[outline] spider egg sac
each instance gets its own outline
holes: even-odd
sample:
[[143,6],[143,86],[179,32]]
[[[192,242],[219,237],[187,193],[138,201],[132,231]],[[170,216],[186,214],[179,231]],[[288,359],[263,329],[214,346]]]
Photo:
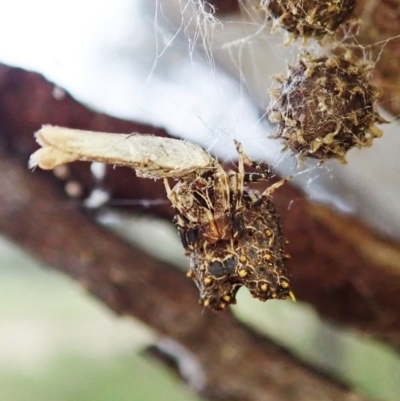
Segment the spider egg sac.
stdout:
[[374,124],[386,122],[376,111],[375,103],[379,96],[378,92],[369,82],[367,78],[367,68],[361,65],[357,65],[337,56],[314,58],[306,54],[301,56],[297,65],[289,67],[289,72],[287,76],[278,78],[280,86],[272,91],[272,98],[269,116],[270,121],[278,124],[277,130],[273,137],[285,139],[285,147],[298,155],[301,160],[307,157],[316,158],[323,162],[332,157],[346,163],[345,155],[348,150],[354,147],[360,148],[371,146],[373,139],[382,136],[382,131]]
[[317,0],[264,0],[260,5],[260,9],[264,9],[273,20],[274,27],[281,27],[290,33],[295,37],[301,37],[305,38],[312,37],[320,38],[328,34],[332,34],[337,30],[339,26],[349,18],[355,6],[355,0],[331,0],[327,1]]

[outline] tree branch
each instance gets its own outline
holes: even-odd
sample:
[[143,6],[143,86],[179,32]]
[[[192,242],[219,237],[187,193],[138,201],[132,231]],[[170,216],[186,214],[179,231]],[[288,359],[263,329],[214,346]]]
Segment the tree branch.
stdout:
[[[372,81],[375,85],[382,90],[382,97],[380,101],[381,106],[396,116],[400,116],[400,86],[398,82],[400,67],[400,0],[362,0],[357,2],[355,13],[361,20],[359,36],[357,34],[357,42],[366,47],[368,58],[377,63],[374,66]],[[360,52],[359,56],[363,59],[365,56],[365,52]]]
[[158,261],[101,227],[78,209],[66,209],[59,206],[66,200],[61,190],[44,174],[29,172],[20,160],[2,155],[0,164],[0,230],[14,241],[32,253],[43,262],[56,267],[80,282],[89,291],[117,313],[134,316],[160,332],[172,338],[188,349],[194,356],[204,372],[206,379],[199,391],[202,395],[215,400],[226,400],[259,401],[269,399],[277,401],[290,401],[295,393],[298,401],[323,400],[363,400],[329,379],[299,363],[296,359],[266,339],[262,339],[239,324],[230,313],[218,314],[200,310],[197,304],[197,291],[191,282],[179,271],[165,263]]
[[[381,238],[362,223],[328,208],[308,201],[301,192],[290,185],[286,185],[274,195],[274,200],[282,215],[286,237],[290,240],[289,249],[292,259],[288,262],[295,294],[300,300],[311,302],[325,317],[383,339],[395,346],[400,347],[400,317],[398,300],[400,295],[400,249],[399,244]],[[90,111],[76,102],[67,94],[59,101],[52,96],[53,86],[37,74],[29,73],[19,69],[0,67],[0,140],[1,148],[14,155],[26,166],[29,156],[37,148],[32,135],[43,123],[57,124],[75,128],[105,131],[130,132],[143,132],[166,135],[165,131],[123,121]],[[131,200],[156,199],[167,199],[161,182],[136,178],[132,170],[124,168],[108,168],[106,185],[114,198]],[[87,163],[72,164],[70,178],[82,182],[87,194],[94,184]],[[147,210],[164,218],[172,219],[173,209],[166,203]],[[35,171],[32,177],[45,174],[46,179],[61,187],[63,183],[57,180],[49,173]],[[88,253],[93,241],[87,237],[84,242]],[[36,235],[31,229],[25,234]],[[288,204],[295,200],[289,209]]]

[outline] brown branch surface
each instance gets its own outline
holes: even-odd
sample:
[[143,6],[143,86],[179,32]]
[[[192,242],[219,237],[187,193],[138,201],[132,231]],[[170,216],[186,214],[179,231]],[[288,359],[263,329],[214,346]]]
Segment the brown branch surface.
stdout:
[[367,58],[376,63],[374,67],[372,78],[373,83],[382,91],[382,97],[379,102],[381,106],[396,116],[400,116],[400,87],[399,82],[400,60],[400,0],[358,0],[355,14],[360,20],[360,28],[359,35],[356,36],[357,42],[366,47],[366,53],[362,52],[358,55],[363,59],[367,53]]
[[351,401],[364,400],[333,381],[313,371],[300,363],[293,357],[266,339],[262,339],[239,324],[230,313],[218,314],[201,310],[196,303],[197,291],[181,272],[166,264],[158,261],[99,226],[78,209],[60,207],[67,198],[45,174],[30,173],[20,159],[3,154],[0,158],[0,230],[45,263],[55,266],[75,279],[117,313],[134,316],[164,334],[171,337],[192,352],[206,374],[206,382],[200,393],[210,399],[221,400],[262,401],[266,400],[287,401],[295,399],[299,401],[336,400]]
[[215,7],[217,15],[232,13],[239,12],[240,9],[238,0],[207,0],[207,2]]
[[[300,300],[311,302],[325,317],[386,340],[396,346],[400,346],[400,309],[398,301],[400,294],[400,248],[398,244],[382,239],[361,223],[326,207],[309,202],[300,192],[289,184],[275,193],[274,198],[282,216],[286,235],[290,239],[289,250],[292,257],[289,262],[295,294]],[[56,124],[70,127],[103,131],[132,132],[149,132],[149,127],[123,121],[92,112],[80,105],[66,94],[61,101],[52,96],[53,86],[38,75],[20,70],[0,67],[0,147],[17,156],[26,166],[29,155],[37,149],[32,133],[44,123]],[[106,185],[115,198],[132,200],[151,199],[166,199],[162,183],[136,178],[132,170],[120,168],[114,169],[110,168]],[[93,184],[87,163],[78,163],[71,166],[71,178],[83,182],[87,193]],[[173,210],[167,203],[151,209],[151,212],[165,218],[172,219]],[[62,186],[51,174],[35,170],[35,176],[44,174],[47,178]],[[166,135],[163,130],[151,129],[152,133]],[[288,209],[288,203],[293,200],[293,205]],[[86,245],[90,250],[91,239]]]

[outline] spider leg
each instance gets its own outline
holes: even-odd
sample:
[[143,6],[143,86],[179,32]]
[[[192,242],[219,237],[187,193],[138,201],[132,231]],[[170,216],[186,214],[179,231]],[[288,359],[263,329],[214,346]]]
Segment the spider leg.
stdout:
[[189,252],[193,251],[196,247],[199,240],[199,230],[200,232],[199,226],[195,224],[191,224],[184,219],[178,212],[175,217],[174,221],[177,227],[178,234],[181,242],[185,250]]
[[243,148],[241,143],[235,140],[234,142],[239,156],[238,165],[238,172],[231,176],[231,185],[232,203],[235,213],[239,209],[242,204],[242,198],[244,189],[245,175],[244,169],[245,159],[251,160],[244,154]]
[[274,191],[282,186],[293,177],[291,176],[286,177],[288,178],[284,178],[270,186],[265,191],[260,194],[260,198],[267,197],[269,197]]
[[238,173],[230,173],[230,182],[231,204],[232,228],[232,238],[239,238],[243,235],[244,227],[243,217],[241,212],[241,208],[243,199],[244,188],[245,174],[244,170],[245,158],[247,158],[244,153],[242,145],[239,141],[234,141],[236,146],[237,151],[239,156],[238,163]]
[[247,183],[256,183],[265,181],[272,177],[272,173],[268,172],[269,173],[245,173],[244,176],[244,182]]
[[275,173],[266,162],[256,162],[251,160],[246,156],[245,155],[246,159],[245,160],[245,164],[258,170],[258,172],[248,173],[245,174],[244,178],[244,182],[248,183],[253,182],[260,182],[265,181],[269,179],[275,175]]
[[175,207],[176,203],[175,195],[174,195],[172,190],[170,186],[167,178],[165,178],[163,179],[164,185],[168,199],[170,200],[174,207]]
[[193,219],[189,218],[193,216],[187,216],[187,211],[182,205],[177,198],[177,197],[176,193],[172,190],[170,186],[167,178],[164,178],[163,180],[167,196],[171,203],[173,207],[183,215],[187,217],[189,221]]
[[267,163],[259,161],[255,161],[251,159],[245,154],[243,155],[244,159],[244,164],[250,167],[251,167],[255,168],[263,173],[263,174],[267,175],[273,174],[273,171],[270,170],[270,166]]
[[[259,182],[265,181],[272,177],[275,173],[270,168],[268,164],[263,162],[257,162],[252,160],[245,154],[241,143],[237,141],[234,141],[239,155],[238,170],[236,181],[236,188],[232,186],[232,194],[234,194],[236,189],[236,206],[235,213],[232,214],[235,218],[238,210],[241,205],[244,189],[244,183]],[[289,177],[282,179],[269,187],[257,198],[260,199],[264,197],[269,197],[274,191],[283,185],[293,177],[289,175]],[[252,173],[244,173],[244,165],[245,165],[255,168],[260,172]]]
[[[250,159],[244,152],[241,143],[234,141],[239,155],[239,173],[243,173],[243,184],[246,183],[255,182],[253,183],[265,181],[272,177],[275,173],[271,170],[269,165],[264,162],[257,162]],[[244,173],[244,165],[255,168],[259,171],[255,173]],[[240,170],[241,166],[243,168]]]

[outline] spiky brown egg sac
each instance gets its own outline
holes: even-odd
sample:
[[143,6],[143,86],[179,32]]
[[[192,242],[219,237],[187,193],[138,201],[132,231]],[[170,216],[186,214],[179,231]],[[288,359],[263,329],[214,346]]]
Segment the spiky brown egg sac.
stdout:
[[281,27],[295,36],[304,38],[313,37],[319,38],[325,35],[334,33],[342,23],[346,21],[350,16],[355,6],[355,0],[263,0],[260,5],[274,21],[274,27]]
[[369,82],[367,78],[367,68],[361,65],[357,65],[337,56],[314,58],[308,55],[301,55],[298,64],[289,68],[288,76],[279,78],[280,87],[273,91],[273,97],[269,117],[272,122],[278,122],[278,127],[274,138],[284,138],[286,147],[303,159],[309,157],[319,159],[323,162],[331,158],[336,158],[345,163],[345,154],[350,148],[371,146],[373,139],[382,135],[382,131],[373,124],[386,122],[377,112],[375,108],[375,103],[379,96],[378,92]]
[[236,303],[235,298],[238,289],[242,286],[247,287],[254,298],[264,301],[271,299],[283,299],[294,296],[290,290],[288,274],[283,260],[287,257],[284,253],[285,239],[281,231],[280,218],[271,200],[264,197],[254,202],[245,191],[243,199],[243,207],[241,211],[241,220],[237,238],[222,239],[212,245],[206,241],[202,242],[197,248],[190,253],[190,269],[188,274],[195,282],[200,292],[200,303],[216,311],[224,310],[229,304]]

